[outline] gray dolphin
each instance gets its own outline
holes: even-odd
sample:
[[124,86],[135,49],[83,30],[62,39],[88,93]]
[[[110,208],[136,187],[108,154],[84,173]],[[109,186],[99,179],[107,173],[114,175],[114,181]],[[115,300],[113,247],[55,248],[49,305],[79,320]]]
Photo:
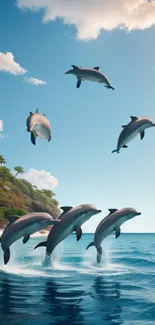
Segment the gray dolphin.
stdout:
[[46,247],[46,254],[45,261],[46,265],[50,265],[50,256],[56,246],[62,241],[66,238],[74,231],[75,231],[77,236],[77,240],[81,239],[82,233],[81,225],[85,222],[92,216],[101,212],[101,210],[99,210],[94,206],[90,204],[83,204],[74,208],[72,207],[63,207],[59,208],[62,209],[63,213],[59,216],[60,223],[54,225],[51,229],[46,241],[39,243],[35,248],[35,249],[39,247],[44,246]]
[[1,239],[1,246],[4,252],[4,264],[7,264],[10,258],[10,251],[9,247],[16,241],[22,237],[24,237],[23,240],[23,244],[27,243],[30,237],[30,235],[50,225],[56,224],[60,222],[61,221],[53,219],[51,215],[47,213],[41,212],[36,212],[32,213],[29,213],[25,215],[20,217],[18,216],[9,216],[5,217],[7,218],[9,222],[8,226],[4,229]]
[[104,74],[99,71],[100,67],[95,67],[91,69],[87,68],[84,68],[73,65],[70,65],[74,68],[64,73],[66,74],[70,74],[74,75],[77,79],[77,82],[76,87],[79,88],[81,84],[81,81],[85,81],[86,80],[100,83],[104,83],[106,88],[115,90],[114,89],[111,85],[108,79]]
[[89,244],[86,249],[87,250],[90,246],[95,246],[97,251],[97,262],[100,263],[102,254],[102,249],[101,245],[102,241],[114,231],[115,231],[115,235],[117,239],[120,235],[121,231],[120,226],[125,222],[137,216],[141,215],[141,212],[137,212],[135,209],[131,208],[125,208],[121,209],[109,209],[110,213],[99,223],[94,234],[94,241]]
[[39,114],[38,112],[39,108],[38,110],[37,108],[35,113],[30,112],[30,116],[28,117],[26,121],[27,129],[28,132],[31,132],[31,141],[35,146],[36,142],[36,137],[39,136],[40,138],[51,140],[51,128],[49,120],[45,117],[45,113],[44,115]]
[[134,116],[130,116],[131,120],[127,125],[122,125],[123,129],[120,134],[118,140],[117,145],[117,149],[113,150],[112,153],[116,152],[119,153],[120,149],[123,148],[127,148],[127,146],[126,144],[130,141],[139,133],[140,135],[141,141],[144,137],[145,133],[145,129],[150,127],[154,127],[155,125],[149,118],[145,117],[139,118]]

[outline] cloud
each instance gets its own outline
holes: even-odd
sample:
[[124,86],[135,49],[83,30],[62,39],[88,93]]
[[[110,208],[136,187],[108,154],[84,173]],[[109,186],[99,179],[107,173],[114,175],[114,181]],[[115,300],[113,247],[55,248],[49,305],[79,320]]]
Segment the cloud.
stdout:
[[83,40],[96,39],[99,35],[102,29],[110,31],[116,28],[120,29],[124,29],[129,31],[137,29],[142,30],[150,27],[155,24],[155,1],[139,0],[70,0],[17,0],[17,4],[19,8],[25,8],[35,11],[40,9],[44,10],[43,22],[47,22],[51,20],[55,20],[57,18],[62,18],[65,24],[71,24],[75,25],[77,32],[77,38]]
[[25,173],[24,174],[19,176],[19,178],[22,178],[26,180],[32,184],[33,185],[37,186],[38,189],[49,189],[51,190],[57,187],[58,185],[58,180],[48,172],[44,171],[45,170],[40,171],[33,169],[31,169]]
[[3,139],[7,139],[8,137],[8,135],[4,135],[3,132],[3,127],[4,123],[3,125],[3,120],[0,120],[0,140]]
[[24,80],[28,82],[30,84],[32,84],[36,86],[40,85],[44,85],[48,83],[47,82],[39,79],[37,79],[30,77],[31,78],[25,77]]
[[0,120],[0,132],[4,131],[3,130],[3,122],[4,121]]
[[19,64],[15,62],[13,54],[10,52],[8,52],[4,53],[0,52],[0,71],[3,71],[11,73],[9,74],[18,75],[22,75],[26,73],[28,71],[26,70],[19,65]]

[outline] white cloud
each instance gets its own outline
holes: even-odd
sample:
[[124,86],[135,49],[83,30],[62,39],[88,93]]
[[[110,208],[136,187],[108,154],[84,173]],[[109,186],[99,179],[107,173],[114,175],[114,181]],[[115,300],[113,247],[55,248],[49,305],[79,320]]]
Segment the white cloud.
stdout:
[[4,121],[0,120],[0,132],[4,131],[3,130],[3,122]]
[[3,71],[11,73],[9,74],[18,75],[22,75],[26,73],[28,71],[26,70],[19,65],[19,64],[15,62],[13,54],[10,52],[8,52],[4,53],[0,52],[0,71]]
[[9,136],[3,134],[3,120],[0,120],[0,141],[1,139],[5,139]]
[[35,11],[40,9],[44,9],[44,14],[43,21],[46,22],[58,18],[62,18],[65,24],[74,24],[77,29],[77,38],[83,40],[96,39],[100,33],[101,30],[104,29],[110,31],[116,28],[123,29],[130,31],[136,29],[140,29],[142,30],[150,27],[155,24],[155,1],[139,0],[70,0],[17,0],[17,4],[19,8],[27,8]]
[[40,85],[44,85],[48,83],[47,82],[39,79],[37,79],[30,77],[31,78],[26,77],[23,79],[27,81],[27,82],[36,86]]
[[19,176],[19,178],[22,178],[26,180],[32,184],[33,185],[37,186],[38,189],[49,189],[51,190],[57,187],[58,185],[58,180],[48,172],[44,171],[45,170],[40,171],[33,169],[31,169],[24,174]]

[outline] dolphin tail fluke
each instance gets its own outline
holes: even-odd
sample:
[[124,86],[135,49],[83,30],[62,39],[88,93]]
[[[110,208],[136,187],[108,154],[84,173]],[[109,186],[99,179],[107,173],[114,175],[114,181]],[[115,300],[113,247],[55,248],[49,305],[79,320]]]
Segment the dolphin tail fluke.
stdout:
[[116,148],[115,150],[114,150],[110,153],[113,153],[118,152]]
[[93,243],[95,242],[91,242],[87,247],[86,250],[91,247],[96,245]]
[[104,87],[107,87],[105,88],[115,90],[114,87],[113,87],[109,85],[105,85]]
[[42,246],[46,247],[47,245],[47,241],[43,241],[45,242],[42,242],[35,246],[34,249],[38,248],[39,247],[44,247]]
[[8,262],[10,258],[10,249],[8,248],[4,253],[4,264],[6,265]]
[[100,263],[101,261],[102,252],[102,248],[101,245],[98,249],[97,247],[97,263]]

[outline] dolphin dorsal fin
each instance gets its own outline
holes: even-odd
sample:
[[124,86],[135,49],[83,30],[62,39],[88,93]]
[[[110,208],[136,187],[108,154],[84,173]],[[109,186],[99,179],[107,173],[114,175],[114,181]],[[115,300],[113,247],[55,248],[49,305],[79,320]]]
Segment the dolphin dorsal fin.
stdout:
[[74,68],[72,69],[79,69],[79,67],[75,65],[70,65]]
[[65,213],[72,209],[74,207],[70,206],[64,206],[59,208],[63,210],[63,213]]
[[130,117],[132,121],[135,121],[139,118],[135,116],[134,116],[130,116]]
[[37,108],[35,113],[37,113],[38,115],[39,108]]
[[94,67],[93,69],[97,70],[98,72],[100,68],[101,67]]
[[30,115],[34,115],[33,114],[30,110],[29,114],[30,112]]
[[107,210],[111,213],[109,214],[111,214],[117,211],[119,209],[113,208],[111,208]]
[[60,218],[74,207],[68,206],[64,206],[59,208],[63,210],[63,211],[59,217],[57,218],[60,220],[62,219]]
[[20,218],[20,216],[14,215],[9,215],[4,217],[11,223],[9,224],[13,223]]

